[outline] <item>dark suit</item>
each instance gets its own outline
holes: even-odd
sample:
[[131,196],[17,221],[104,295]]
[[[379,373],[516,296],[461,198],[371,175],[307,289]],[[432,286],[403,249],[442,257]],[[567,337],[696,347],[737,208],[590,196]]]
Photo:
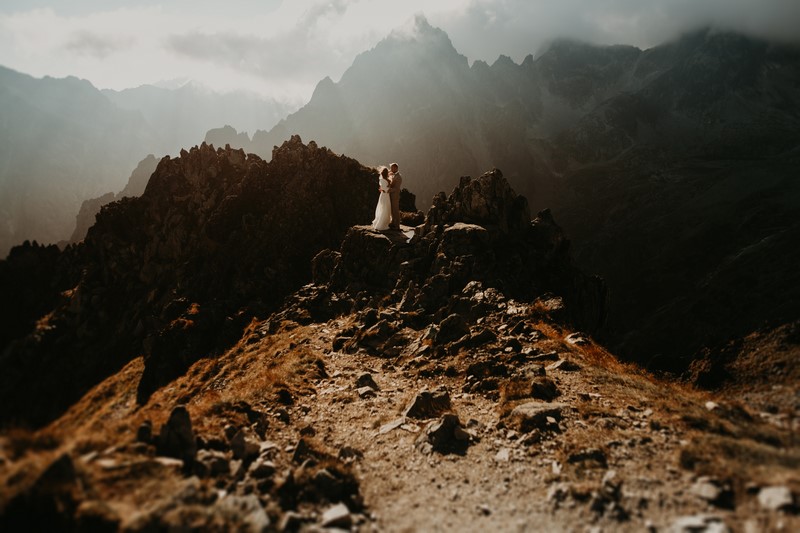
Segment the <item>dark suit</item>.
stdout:
[[396,229],[400,229],[400,222],[401,218],[399,205],[400,199],[400,194],[402,183],[402,175],[398,172],[394,174],[390,174],[391,182],[389,190],[391,205],[391,220],[390,227]]

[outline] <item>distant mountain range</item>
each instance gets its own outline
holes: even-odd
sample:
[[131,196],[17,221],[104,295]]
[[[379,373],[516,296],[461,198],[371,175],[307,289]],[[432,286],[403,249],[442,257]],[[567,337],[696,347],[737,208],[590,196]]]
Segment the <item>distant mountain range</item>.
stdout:
[[282,104],[245,95],[219,95],[191,85],[172,90],[146,86],[119,92],[98,90],[87,81],[71,77],[60,79],[47,77],[39,79],[0,66],[0,256],[5,256],[11,246],[28,239],[51,243],[68,239],[75,226],[75,217],[84,200],[119,191],[125,186],[125,179],[147,154],[176,154],[182,147],[198,144],[208,129],[227,122],[245,128],[273,123],[288,110]]
[[267,131],[257,131],[251,140],[232,129],[210,131],[207,139],[246,148],[265,157],[291,133],[372,164],[399,161],[406,185],[417,194],[422,210],[438,190],[450,191],[461,175],[477,175],[491,166],[500,168],[515,188],[528,197],[534,209],[551,207],[571,237],[580,266],[607,278],[613,296],[609,338],[622,352],[657,369],[684,371],[701,348],[800,317],[799,250],[800,222],[800,48],[776,44],[733,33],[703,29],[645,51],[631,46],[597,46],[560,39],[518,64],[503,56],[491,65],[478,61],[471,64],[455,50],[446,34],[419,17],[414,32],[392,34],[373,49],[358,56],[339,81],[321,80],[308,104]]

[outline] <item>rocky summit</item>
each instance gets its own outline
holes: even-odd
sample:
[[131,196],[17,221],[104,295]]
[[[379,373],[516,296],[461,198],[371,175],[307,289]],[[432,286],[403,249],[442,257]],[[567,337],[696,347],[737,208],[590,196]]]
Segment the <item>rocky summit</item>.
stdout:
[[[398,231],[376,232],[367,227],[377,198],[374,171],[295,137],[276,150],[270,164],[240,151],[202,146],[161,162],[142,197],[106,206],[84,243],[59,256],[57,250],[31,246],[15,251],[3,274],[12,280],[50,279],[52,292],[70,281],[57,262],[82,266],[76,288],[58,294],[56,309],[5,348],[2,364],[23,361],[42,383],[21,372],[3,381],[5,431],[0,436],[0,530],[151,531],[431,531],[510,530],[533,531],[762,531],[799,529],[797,419],[652,376],[635,365],[624,364],[600,345],[608,308],[606,284],[574,267],[568,240],[548,210],[531,217],[527,200],[513,191],[499,170],[461,180],[450,195],[436,194],[423,219]],[[15,411],[37,421],[34,409],[50,393],[62,402],[36,430],[10,425]],[[39,255],[57,266],[36,273],[20,267]],[[116,354],[116,367],[99,365],[108,354]],[[111,299],[123,315],[112,315]],[[82,390],[71,383],[83,376]]]

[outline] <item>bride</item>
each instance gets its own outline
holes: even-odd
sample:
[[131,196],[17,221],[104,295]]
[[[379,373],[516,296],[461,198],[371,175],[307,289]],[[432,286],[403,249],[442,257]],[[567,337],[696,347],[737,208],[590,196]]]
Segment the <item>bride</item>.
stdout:
[[389,184],[388,177],[389,171],[387,167],[383,166],[379,168],[379,180],[380,194],[377,206],[375,212],[375,217],[372,223],[372,229],[378,231],[383,231],[389,229],[391,213],[391,207],[390,196],[388,192],[389,188]]

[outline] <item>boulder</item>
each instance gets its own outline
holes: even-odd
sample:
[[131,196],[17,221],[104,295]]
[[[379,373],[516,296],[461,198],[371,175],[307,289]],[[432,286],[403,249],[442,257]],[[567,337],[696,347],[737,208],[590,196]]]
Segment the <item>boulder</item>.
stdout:
[[554,426],[562,417],[562,411],[567,408],[566,404],[559,403],[539,402],[529,402],[516,406],[509,415],[506,424],[517,431],[526,433],[536,429],[547,429]]
[[157,453],[165,456],[177,458],[183,460],[185,465],[191,465],[195,458],[197,451],[197,447],[190,417],[188,412],[185,406],[179,405],[172,410],[168,420],[161,428],[157,441]]
[[783,510],[788,510],[794,507],[794,496],[791,490],[786,486],[770,486],[761,488],[758,494],[758,501],[761,507],[772,511]]
[[451,401],[449,393],[446,388],[442,387],[434,391],[423,390],[419,392],[409,404],[404,411],[405,417],[420,419],[433,418],[451,410]]
[[441,453],[464,453],[472,439],[472,435],[464,428],[456,414],[452,413],[445,413],[440,419],[430,423],[421,433],[416,442],[417,448],[424,452],[435,451]]

